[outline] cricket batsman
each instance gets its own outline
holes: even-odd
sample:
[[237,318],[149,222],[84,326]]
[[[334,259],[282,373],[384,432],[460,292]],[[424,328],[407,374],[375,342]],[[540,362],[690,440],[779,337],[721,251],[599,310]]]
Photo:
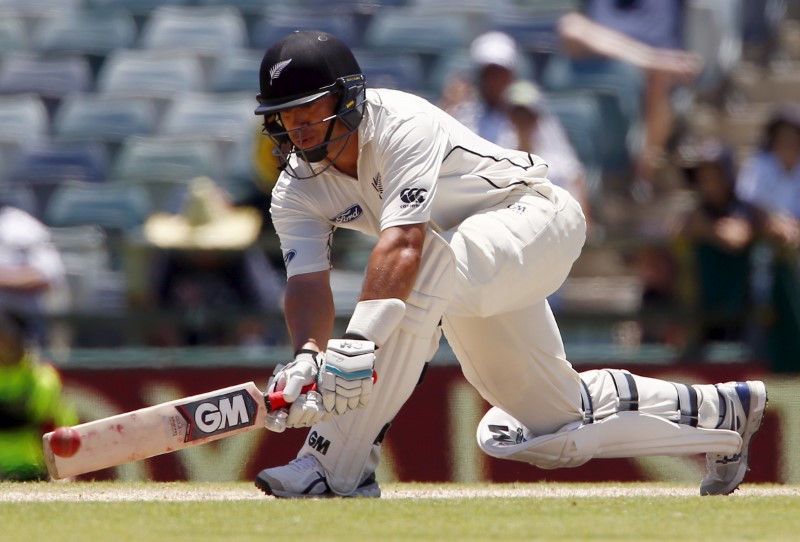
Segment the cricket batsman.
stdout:
[[[640,377],[619,368],[576,372],[566,357],[560,333],[546,298],[561,286],[585,242],[585,218],[576,200],[547,179],[548,166],[539,156],[500,147],[483,139],[422,98],[395,90],[369,88],[353,53],[335,36],[317,31],[297,31],[272,45],[262,58],[257,114],[264,117],[264,134],[271,138],[284,164],[272,194],[271,215],[280,240],[288,278],[285,299],[286,320],[296,354],[290,363],[276,367],[267,391],[282,391],[291,405],[268,416],[267,428],[310,427],[309,435],[295,461],[259,472],[255,484],[267,494],[285,498],[340,496],[379,497],[381,492],[375,477],[383,438],[393,418],[420,382],[444,332],[469,382],[492,407],[479,424],[477,438],[480,448],[491,456],[526,462],[544,469],[578,466],[594,458],[707,453],[708,473],[699,486],[702,495],[730,494],[741,484],[747,470],[749,443],[761,424],[768,396],[762,381],[691,385]],[[368,259],[362,292],[343,337],[333,338],[334,307],[330,281],[330,245],[334,228],[351,228],[378,239]]]

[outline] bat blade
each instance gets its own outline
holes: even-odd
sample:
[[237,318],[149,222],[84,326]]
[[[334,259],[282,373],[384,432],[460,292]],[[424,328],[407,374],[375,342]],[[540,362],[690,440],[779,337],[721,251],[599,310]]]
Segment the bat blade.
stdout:
[[49,445],[53,432],[43,434],[43,447],[46,465],[52,479],[62,479],[170,452],[264,427],[265,417],[268,411],[264,396],[252,381],[241,384],[124,413],[74,426],[80,437],[80,445],[75,455],[68,457],[57,456]]

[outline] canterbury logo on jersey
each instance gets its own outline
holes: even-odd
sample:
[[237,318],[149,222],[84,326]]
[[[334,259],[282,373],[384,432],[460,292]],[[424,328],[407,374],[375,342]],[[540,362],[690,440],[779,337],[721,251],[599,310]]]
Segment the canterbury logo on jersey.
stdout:
[[413,206],[417,206],[421,204],[425,201],[427,193],[427,189],[421,188],[409,188],[401,190],[400,200],[407,205],[401,207]]
[[294,249],[290,249],[286,251],[285,251],[283,255],[283,259],[286,266],[293,260],[297,253]]
[[362,208],[359,204],[355,204],[350,207],[344,211],[339,214],[331,220],[336,223],[344,223],[349,222],[355,220],[360,217],[364,213]]
[[270,87],[274,80],[279,78],[281,73],[286,66],[292,61],[291,57],[290,59],[276,63],[269,71],[270,75]]

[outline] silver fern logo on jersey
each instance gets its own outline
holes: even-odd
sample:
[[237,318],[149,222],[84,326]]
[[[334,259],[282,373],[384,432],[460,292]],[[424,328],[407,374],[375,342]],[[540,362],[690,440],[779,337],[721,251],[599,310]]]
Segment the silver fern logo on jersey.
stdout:
[[292,61],[291,57],[290,59],[282,61],[277,63],[269,70],[270,76],[270,86],[272,86],[273,81],[279,78],[284,68]]

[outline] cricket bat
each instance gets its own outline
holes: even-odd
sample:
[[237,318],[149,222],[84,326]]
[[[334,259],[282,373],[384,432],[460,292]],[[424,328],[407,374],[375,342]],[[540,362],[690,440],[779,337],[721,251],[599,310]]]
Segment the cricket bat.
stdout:
[[[252,381],[233,386],[164,403],[74,426],[79,437],[77,451],[69,457],[55,454],[51,445],[52,431],[43,435],[43,448],[46,465],[52,479],[62,479],[158,455],[263,428],[266,415],[273,410],[287,406],[280,391],[264,395]],[[303,389],[303,393],[314,388],[313,384]]]

